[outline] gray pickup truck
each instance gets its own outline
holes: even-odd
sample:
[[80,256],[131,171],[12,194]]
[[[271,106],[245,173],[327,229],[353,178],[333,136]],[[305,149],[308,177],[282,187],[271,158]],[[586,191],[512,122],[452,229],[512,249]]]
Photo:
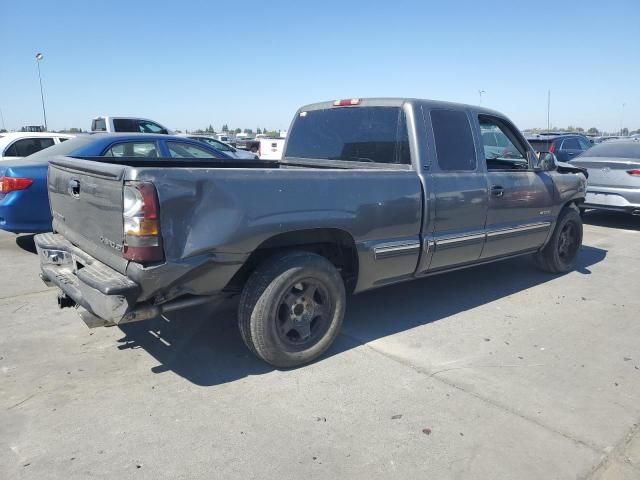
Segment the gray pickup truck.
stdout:
[[319,357],[331,344],[341,328],[347,293],[358,293],[385,285],[526,254],[534,254],[539,267],[558,274],[573,269],[582,240],[582,224],[578,209],[585,197],[586,179],[579,169],[557,163],[553,157],[538,158],[523,136],[504,115],[484,108],[426,100],[385,98],[341,100],[304,106],[294,116],[281,161],[241,164],[234,160],[166,162],[162,159],[56,157],[51,160],[48,181],[54,233],[35,236],[44,282],[60,287],[59,306],[83,306],[82,317],[89,326],[119,324],[152,318],[169,311],[239,294],[238,328],[248,348],[260,358],[277,367],[298,366]]

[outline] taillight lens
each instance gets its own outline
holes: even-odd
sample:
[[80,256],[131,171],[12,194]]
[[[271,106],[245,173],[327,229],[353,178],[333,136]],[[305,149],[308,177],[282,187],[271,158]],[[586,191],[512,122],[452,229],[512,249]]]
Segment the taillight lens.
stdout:
[[550,145],[549,149],[549,153],[554,153],[556,149],[556,147],[555,143],[552,142]]
[[628,174],[632,176],[640,176],[640,169],[635,169],[627,171]]
[[159,213],[157,193],[153,184],[146,182],[129,182],[124,186],[123,197],[124,243],[123,248],[123,258],[138,262],[154,262],[163,260],[164,256],[159,221]]
[[26,178],[10,177],[2,176],[0,179],[0,193],[6,194],[7,193],[18,190],[23,190],[27,188],[33,184],[33,180],[30,178]]

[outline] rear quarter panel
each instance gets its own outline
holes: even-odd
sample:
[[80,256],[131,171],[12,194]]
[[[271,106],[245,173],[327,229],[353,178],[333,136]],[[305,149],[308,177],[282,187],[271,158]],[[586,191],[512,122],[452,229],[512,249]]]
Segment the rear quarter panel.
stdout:
[[152,181],[156,186],[161,206],[161,223],[165,252],[168,261],[183,259],[208,253],[249,254],[265,241],[275,235],[298,230],[332,228],[343,230],[351,235],[358,249],[360,268],[358,290],[366,289],[384,279],[405,277],[414,274],[418,258],[417,254],[394,257],[383,261],[374,259],[373,248],[390,241],[419,240],[422,215],[422,196],[420,182],[413,170],[350,170],[281,168],[277,169],[180,169],[141,169],[135,179]]
[[0,175],[15,177],[31,178],[33,182],[31,186],[23,190],[14,191],[6,194],[0,194],[0,228],[16,233],[37,233],[51,231],[51,216],[47,188],[47,163],[27,163],[22,160],[18,163],[12,162],[0,163]]

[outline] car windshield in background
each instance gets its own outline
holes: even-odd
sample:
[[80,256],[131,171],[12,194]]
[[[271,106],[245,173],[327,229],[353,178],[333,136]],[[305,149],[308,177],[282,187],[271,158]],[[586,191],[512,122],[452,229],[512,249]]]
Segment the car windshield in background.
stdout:
[[346,107],[300,112],[293,125],[286,153],[286,158],[318,159],[399,164],[409,164],[408,135],[404,118],[399,107]]
[[636,141],[610,141],[603,143],[594,146],[582,154],[581,157],[608,157],[621,158],[640,159],[640,142]]

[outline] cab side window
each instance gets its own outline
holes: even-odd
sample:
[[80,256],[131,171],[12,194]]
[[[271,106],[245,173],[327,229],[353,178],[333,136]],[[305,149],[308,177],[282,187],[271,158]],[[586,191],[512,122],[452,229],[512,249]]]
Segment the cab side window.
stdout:
[[476,171],[476,156],[472,133],[467,115],[464,111],[437,109],[430,112],[431,121],[435,142],[437,161],[441,171]]
[[498,119],[487,116],[479,116],[479,122],[484,153],[485,158],[488,170],[527,170],[529,167],[526,155],[526,149],[507,125]]

